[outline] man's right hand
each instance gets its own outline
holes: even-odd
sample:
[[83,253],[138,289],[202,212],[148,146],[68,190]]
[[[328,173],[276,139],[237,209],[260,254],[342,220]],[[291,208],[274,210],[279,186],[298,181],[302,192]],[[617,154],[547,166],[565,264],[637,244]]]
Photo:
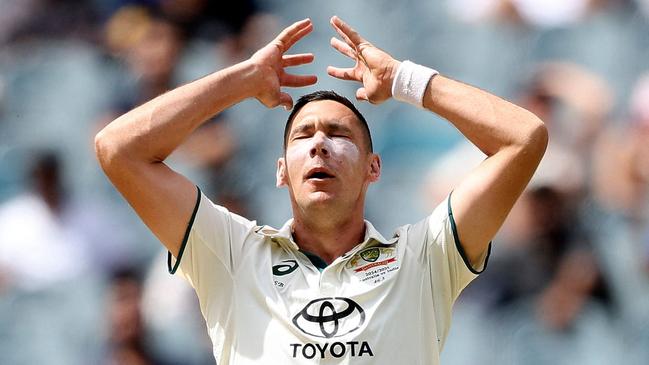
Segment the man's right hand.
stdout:
[[281,105],[291,109],[293,102],[291,97],[279,89],[283,86],[296,87],[311,85],[317,81],[315,76],[300,76],[286,73],[284,68],[309,63],[314,59],[312,54],[284,55],[290,47],[314,29],[310,20],[306,19],[290,26],[283,31],[270,43],[254,54],[249,60],[213,73],[202,78],[167,92],[121,116],[104,128],[95,138],[97,157],[105,173],[145,223],[174,256],[178,257],[197,199],[196,185],[172,169],[163,162],[192,132],[208,119],[246,98],[254,97],[269,108]]
[[317,79],[316,75],[297,75],[286,73],[284,67],[296,66],[312,62],[314,58],[312,53],[289,55],[284,55],[294,44],[313,30],[313,25],[310,19],[304,19],[284,29],[275,39],[255,53],[248,61],[254,65],[257,72],[259,72],[258,92],[253,96],[270,109],[282,104],[287,110],[292,109],[293,101],[290,95],[280,90],[281,86],[300,87],[316,84]]

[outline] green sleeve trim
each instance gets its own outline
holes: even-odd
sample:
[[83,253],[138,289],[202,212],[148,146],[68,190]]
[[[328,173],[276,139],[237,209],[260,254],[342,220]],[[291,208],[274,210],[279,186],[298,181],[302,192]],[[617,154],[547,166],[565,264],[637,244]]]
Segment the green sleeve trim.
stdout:
[[447,199],[448,205],[448,217],[449,215],[452,230],[456,247],[461,256],[466,267],[474,274],[478,275],[482,273],[486,269],[491,252],[492,242],[489,243],[487,251],[487,255],[484,262],[483,269],[480,271],[475,270],[470,263],[468,259],[461,243],[459,237],[455,220],[453,214],[451,206],[451,201],[452,191]]
[[197,185],[197,196],[195,206],[185,232],[175,265],[174,264],[172,268],[172,255],[168,250],[167,259],[167,266],[169,274],[175,274],[180,264],[192,227],[198,210],[200,205],[201,197],[201,190]]

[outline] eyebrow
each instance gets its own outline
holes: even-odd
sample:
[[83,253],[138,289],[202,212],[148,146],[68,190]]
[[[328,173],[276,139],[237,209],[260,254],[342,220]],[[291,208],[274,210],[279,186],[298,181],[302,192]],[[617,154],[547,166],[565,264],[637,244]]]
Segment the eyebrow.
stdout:
[[[330,133],[335,132],[341,132],[346,133],[352,135],[352,130],[348,127],[336,120],[331,120],[333,121],[328,121],[324,122],[326,132]],[[315,123],[313,122],[307,122],[300,125],[292,129],[292,130],[289,136],[293,136],[294,134],[307,132],[313,130]]]
[[327,130],[330,132],[341,132],[349,134],[353,134],[350,128],[336,121],[337,122],[329,123],[327,125]]
[[313,129],[314,128],[314,124],[312,123],[304,123],[306,124],[302,124],[292,129],[289,135],[290,136],[294,136],[292,135],[300,133],[304,132],[307,132]]

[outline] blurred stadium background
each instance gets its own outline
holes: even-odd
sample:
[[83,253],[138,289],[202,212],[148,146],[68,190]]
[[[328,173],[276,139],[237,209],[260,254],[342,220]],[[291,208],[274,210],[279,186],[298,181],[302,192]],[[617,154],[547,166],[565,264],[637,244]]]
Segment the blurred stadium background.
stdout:
[[[210,346],[193,292],[181,279],[167,275],[163,250],[105,178],[94,159],[93,138],[96,132],[118,115],[168,89],[244,59],[293,21],[311,16],[316,30],[294,50],[315,53],[316,61],[297,72],[318,74],[320,81],[314,88],[288,91],[295,97],[316,89],[334,89],[351,98],[357,86],[327,77],[326,65],[345,65],[350,62],[329,47],[329,17],[336,13],[395,58],[413,60],[517,102],[539,115],[547,124],[552,138],[544,162],[496,239],[488,270],[463,293],[455,308],[454,323],[443,354],[444,364],[649,364],[649,0],[400,0],[321,1],[255,0],[219,1],[197,0],[0,0],[0,364],[190,364],[213,364]],[[371,123],[376,149],[384,159],[383,179],[370,190],[367,216],[387,236],[395,226],[420,220],[482,156],[451,127],[436,116],[391,101],[379,107],[359,106]],[[200,185],[212,199],[264,224],[279,226],[291,215],[286,191],[274,188],[275,159],[281,152],[281,136],[287,112],[267,109],[252,99],[234,107],[203,126],[172,157],[170,163]]]

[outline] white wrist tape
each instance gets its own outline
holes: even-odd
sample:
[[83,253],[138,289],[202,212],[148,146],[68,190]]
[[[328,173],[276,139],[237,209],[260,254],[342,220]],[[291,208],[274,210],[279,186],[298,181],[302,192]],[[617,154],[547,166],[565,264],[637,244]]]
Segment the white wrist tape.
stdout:
[[406,102],[421,108],[423,105],[423,99],[426,88],[431,78],[440,72],[427,67],[416,64],[408,60],[404,60],[400,65],[394,78],[391,90],[393,98],[397,100]]

